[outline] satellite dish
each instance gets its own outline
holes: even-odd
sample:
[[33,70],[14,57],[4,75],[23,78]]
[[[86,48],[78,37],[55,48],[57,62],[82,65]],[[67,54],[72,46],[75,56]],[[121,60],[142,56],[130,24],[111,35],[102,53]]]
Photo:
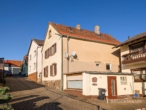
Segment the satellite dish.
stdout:
[[76,52],[74,51],[72,51],[72,56],[75,57],[76,56]]
[[65,52],[65,57],[68,58],[68,56],[69,56],[67,52]]

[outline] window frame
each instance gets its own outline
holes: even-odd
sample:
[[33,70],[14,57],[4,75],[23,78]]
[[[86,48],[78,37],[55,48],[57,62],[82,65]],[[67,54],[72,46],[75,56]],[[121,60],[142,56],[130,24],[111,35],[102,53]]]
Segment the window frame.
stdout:
[[125,76],[121,76],[120,79],[121,85],[127,85],[127,77]]
[[53,31],[49,30],[49,34],[48,38],[51,38],[52,36],[52,32]]
[[[106,63],[106,70],[109,70],[107,71],[112,70],[112,65],[110,63]],[[107,69],[107,67],[109,64],[109,69]]]
[[48,67],[47,65],[44,69],[44,76],[45,78],[48,77]]
[[57,74],[57,63],[52,63],[54,64],[50,65],[50,76],[56,76]]

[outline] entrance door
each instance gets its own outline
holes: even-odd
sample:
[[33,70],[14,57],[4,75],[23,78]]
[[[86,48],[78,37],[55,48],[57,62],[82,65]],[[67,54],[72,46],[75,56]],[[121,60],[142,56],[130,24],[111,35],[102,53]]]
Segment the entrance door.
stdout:
[[116,99],[117,97],[117,86],[116,77],[114,76],[108,76],[108,98],[111,99]]

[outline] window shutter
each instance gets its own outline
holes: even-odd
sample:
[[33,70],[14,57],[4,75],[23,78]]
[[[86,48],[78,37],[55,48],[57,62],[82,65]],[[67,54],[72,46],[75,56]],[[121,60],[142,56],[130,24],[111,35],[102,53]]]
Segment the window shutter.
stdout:
[[56,44],[55,42],[54,49],[54,53],[56,53]]
[[48,65],[46,68],[46,77],[48,77]]
[[57,75],[57,64],[54,64],[54,74]]
[[51,52],[52,54],[51,50],[51,46],[50,49],[50,56],[52,55]]
[[49,56],[49,48],[47,51],[48,53],[48,58]]
[[46,58],[46,50],[45,52],[45,60]]
[[44,67],[44,69],[44,76],[45,78],[45,73],[46,71]]
[[50,76],[52,76],[52,65],[50,65]]

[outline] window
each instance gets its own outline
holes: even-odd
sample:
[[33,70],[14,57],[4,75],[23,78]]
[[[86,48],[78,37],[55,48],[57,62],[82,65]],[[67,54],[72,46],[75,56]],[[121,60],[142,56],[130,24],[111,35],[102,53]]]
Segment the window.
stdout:
[[36,67],[36,63],[34,63],[34,70]]
[[111,70],[111,64],[106,64],[106,70]]
[[51,65],[50,68],[50,76],[54,76],[57,75],[57,64],[55,63]]
[[140,79],[140,75],[138,75],[134,76],[135,81],[136,80],[139,80]]
[[52,34],[50,29],[49,33],[49,37],[47,38],[51,38]]
[[56,52],[56,43],[52,46],[51,51],[51,55],[54,55]]
[[96,66],[100,66],[100,64],[96,64]]
[[44,77],[48,77],[48,66],[44,68]]
[[45,51],[45,59],[46,59],[51,56],[55,54],[56,52],[56,42],[55,44]]
[[121,85],[127,85],[127,77],[120,77],[121,83]]

